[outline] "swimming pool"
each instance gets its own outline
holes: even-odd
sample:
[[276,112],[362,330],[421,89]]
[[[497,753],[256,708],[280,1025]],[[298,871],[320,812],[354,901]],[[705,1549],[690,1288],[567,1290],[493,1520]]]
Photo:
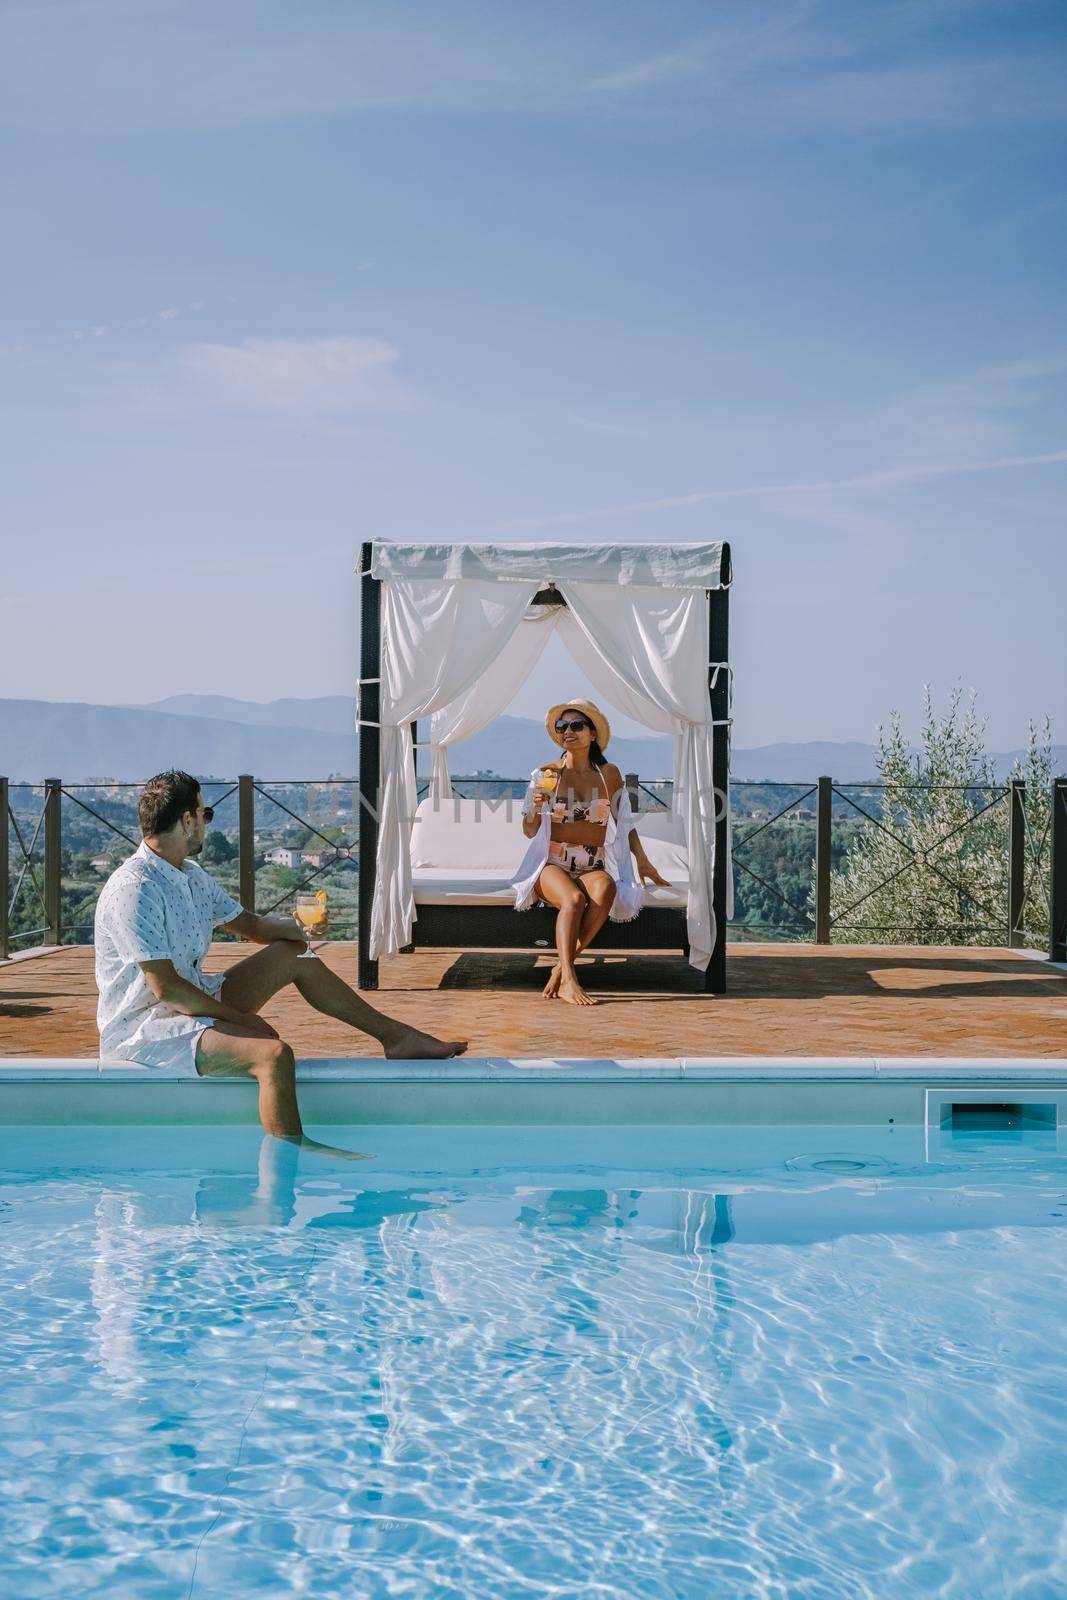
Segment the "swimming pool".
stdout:
[[470,1600],[539,1596],[656,1600],[1062,1597],[1067,1590],[1067,1385],[1065,1381],[1067,1161],[1040,1131],[961,1132],[930,1155],[921,1127],[332,1127],[321,1137],[375,1154],[366,1164],[310,1157],[246,1127],[24,1127],[0,1129],[1,1592],[22,1599],[407,1596]]

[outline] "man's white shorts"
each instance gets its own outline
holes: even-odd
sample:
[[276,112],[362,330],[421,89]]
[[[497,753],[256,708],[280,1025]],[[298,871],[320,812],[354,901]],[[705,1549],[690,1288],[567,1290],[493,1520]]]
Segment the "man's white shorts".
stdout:
[[[214,1026],[214,1019],[191,1016],[180,1020],[188,1026],[163,1038],[144,1040],[119,1053],[122,1059],[151,1069],[163,1077],[180,1079],[200,1077],[196,1065],[196,1052],[200,1038],[207,1029]],[[201,975],[200,986],[213,998],[218,1000],[225,978],[225,973]]]

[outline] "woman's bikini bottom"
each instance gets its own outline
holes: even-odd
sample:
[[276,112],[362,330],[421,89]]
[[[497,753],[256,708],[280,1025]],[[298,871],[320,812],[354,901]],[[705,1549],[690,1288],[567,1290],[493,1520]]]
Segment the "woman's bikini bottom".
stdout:
[[552,841],[549,844],[547,864],[558,865],[573,878],[578,879],[582,874],[597,870],[606,870],[605,845],[568,844]]

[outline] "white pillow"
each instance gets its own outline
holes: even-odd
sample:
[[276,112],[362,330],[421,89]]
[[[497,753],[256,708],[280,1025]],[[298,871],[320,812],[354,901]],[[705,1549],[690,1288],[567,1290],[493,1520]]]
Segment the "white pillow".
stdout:
[[671,882],[689,883],[688,855],[685,847],[668,840],[647,837],[644,828],[639,826],[638,831],[649,860],[662,876]]
[[667,810],[655,810],[639,814],[635,819],[635,823],[642,840],[655,839],[671,842],[685,846],[685,826],[684,819]]
[[456,798],[436,804],[430,799],[420,803],[412,830],[411,857],[413,867],[444,867],[462,870],[468,868],[492,868],[509,877],[514,874],[528,845],[521,828],[521,800],[502,800],[495,804],[482,800]]

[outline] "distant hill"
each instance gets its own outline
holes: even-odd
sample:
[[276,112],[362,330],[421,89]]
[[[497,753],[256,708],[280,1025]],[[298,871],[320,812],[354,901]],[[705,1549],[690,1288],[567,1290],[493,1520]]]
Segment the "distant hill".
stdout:
[[876,771],[873,747],[859,742],[813,742],[779,743],[745,749],[733,748],[731,770],[734,780],[762,780],[788,782],[814,781],[819,775],[830,775],[842,783],[874,778]]
[[255,727],[244,723],[111,706],[0,699],[0,771],[10,778],[35,781],[53,775],[71,782],[103,777],[135,780],[176,765],[201,775],[231,777],[243,771],[270,778],[355,774],[355,737],[298,728]]
[[[135,780],[170,766],[181,766],[205,776],[232,777],[243,771],[274,779],[355,775],[357,762],[353,702],[344,696],[259,703],[212,696],[178,696],[147,708],[0,699],[0,771],[12,780],[35,781],[54,774],[69,782],[105,777]],[[864,743],[812,741],[733,749],[734,779],[808,783],[824,772],[843,782],[858,782],[875,776],[874,751]],[[541,725],[535,720],[504,716],[477,737],[454,749],[451,762],[454,773],[489,771],[508,777],[522,776],[552,752]],[[638,738],[615,737],[609,754],[622,769],[649,779],[670,776],[673,745],[668,737],[652,735]],[[994,756],[998,775],[1005,777],[1019,751]],[[1056,746],[1057,769],[1067,772],[1067,746]],[[420,769],[429,770],[429,751],[420,751]]]
[[162,713],[241,723],[253,726],[294,728],[354,736],[354,697],[339,695],[305,699],[278,699],[264,703],[213,695],[189,694],[170,697],[160,701],[132,708]]

